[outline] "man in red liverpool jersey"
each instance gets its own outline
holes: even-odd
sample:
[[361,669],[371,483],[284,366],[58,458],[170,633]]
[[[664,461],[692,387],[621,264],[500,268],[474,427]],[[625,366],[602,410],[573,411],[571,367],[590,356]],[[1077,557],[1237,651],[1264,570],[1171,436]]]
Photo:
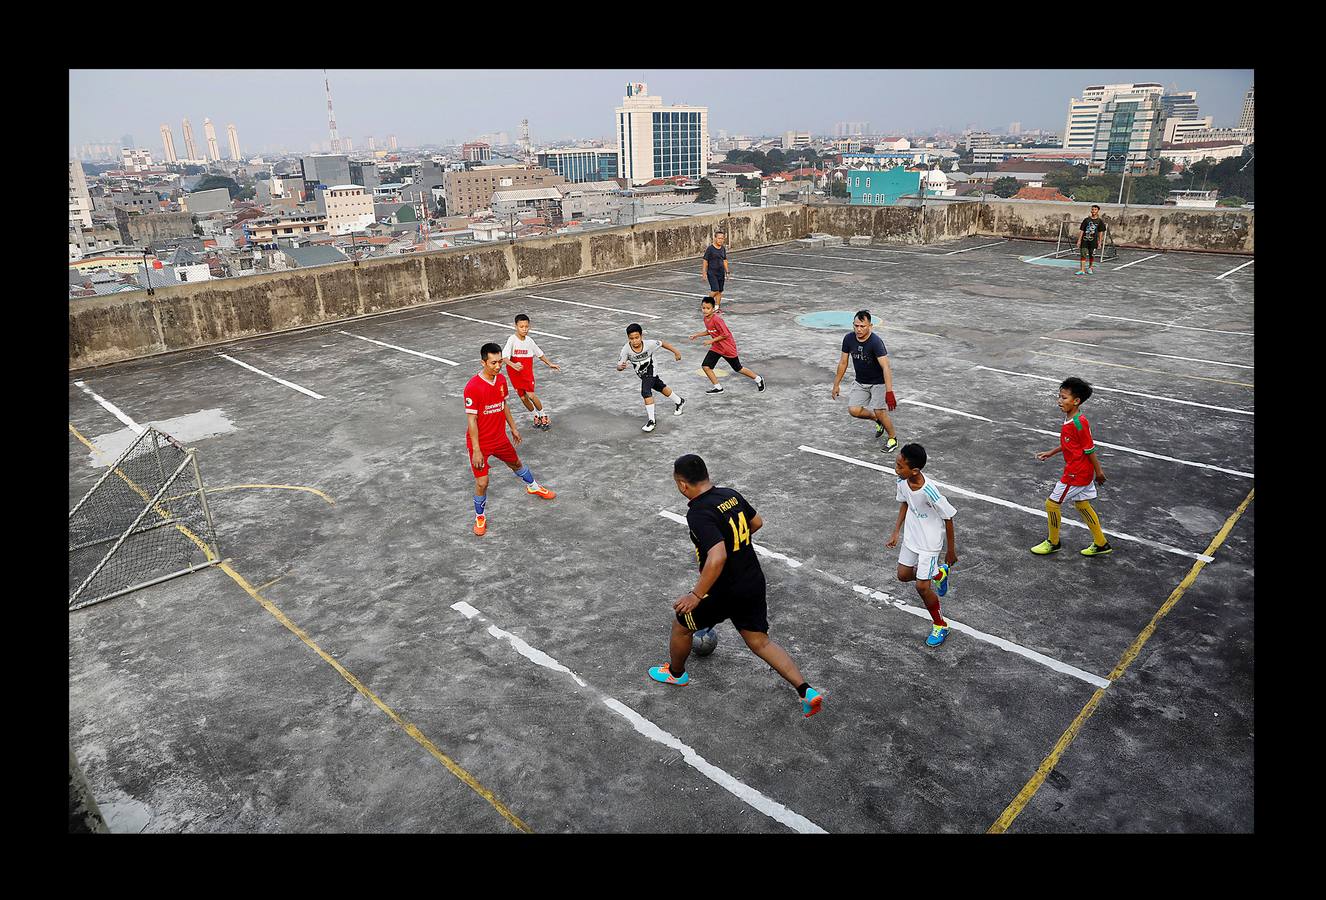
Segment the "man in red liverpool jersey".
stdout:
[[[486,496],[489,479],[488,458],[495,455],[526,484],[527,492],[545,499],[554,499],[555,493],[537,482],[528,467],[520,461],[512,442],[517,446],[523,441],[507,406],[508,384],[500,372],[503,359],[501,347],[495,343],[484,343],[480,351],[484,368],[467,383],[463,394],[467,420],[466,445],[476,483],[474,501],[476,518],[473,530],[477,536],[486,532]],[[512,440],[508,440],[505,429],[509,426]]]
[[1057,403],[1066,418],[1060,433],[1060,446],[1052,450],[1037,453],[1036,458],[1043,461],[1062,451],[1065,461],[1064,472],[1045,503],[1048,517],[1049,535],[1047,540],[1031,549],[1035,555],[1048,555],[1060,551],[1061,504],[1071,500],[1092,533],[1093,545],[1081,551],[1082,555],[1092,557],[1112,553],[1112,548],[1106,539],[1097,516],[1089,501],[1097,496],[1096,485],[1105,483],[1106,479],[1096,453],[1088,421],[1079,408],[1093,393],[1091,386],[1081,378],[1070,377],[1060,385]]

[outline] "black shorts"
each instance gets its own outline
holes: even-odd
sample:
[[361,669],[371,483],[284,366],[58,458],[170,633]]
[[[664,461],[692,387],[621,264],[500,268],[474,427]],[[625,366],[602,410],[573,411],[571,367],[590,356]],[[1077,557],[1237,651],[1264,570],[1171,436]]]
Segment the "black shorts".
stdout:
[[668,387],[656,374],[650,378],[641,378],[641,396],[644,398],[651,398],[655,389],[662,391]]
[[711,349],[706,355],[702,363],[702,367],[713,369],[720,359],[726,360],[734,372],[738,372],[742,369],[742,364],[738,356],[725,357]]
[[725,273],[721,271],[717,272],[711,271],[707,273],[710,290],[716,292],[723,292],[725,281]]
[[1084,241],[1080,248],[1080,258],[1094,261],[1096,245],[1094,242],[1090,243]]
[[756,575],[720,593],[710,592],[704,597],[693,611],[687,614],[676,614],[677,621],[686,629],[696,631],[712,627],[729,618],[737,629],[768,634],[768,627],[765,580],[762,571]]

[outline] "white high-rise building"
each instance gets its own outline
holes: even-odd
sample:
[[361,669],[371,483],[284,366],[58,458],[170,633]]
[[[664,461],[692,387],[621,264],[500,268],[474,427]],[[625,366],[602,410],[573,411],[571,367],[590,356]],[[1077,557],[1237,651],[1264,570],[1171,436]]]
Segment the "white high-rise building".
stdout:
[[206,140],[209,161],[215,162],[220,160],[220,154],[215,131],[210,118],[204,118],[204,132]]
[[69,223],[78,223],[85,228],[92,228],[92,204],[81,162],[72,159],[69,163]]
[[190,121],[186,117],[182,121],[182,129],[185,148],[188,160],[192,161],[199,159],[197,152]]
[[149,150],[134,148],[121,148],[121,170],[128,172],[139,172],[153,166]]
[[392,134],[393,135],[389,135],[388,140],[389,149],[393,151],[398,150],[398,143],[396,135]]
[[702,178],[708,175],[708,107],[677,105],[664,107],[662,98],[649,95],[646,83],[630,83],[621,106],[616,108],[619,166],[619,176],[628,179],[631,184],[644,184],[654,179],[681,176]]
[[375,136],[369,135],[367,138],[367,146],[370,151],[374,151],[377,149],[376,140]]
[[1094,147],[1100,110],[1102,105],[1118,96],[1154,96],[1158,106],[1160,96],[1164,93],[1164,86],[1158,83],[1126,83],[1122,84],[1097,85],[1084,88],[1081,98],[1071,98],[1063,139],[1063,149],[1091,151]]
[[227,125],[227,132],[230,154],[230,158],[235,161],[241,161],[240,146],[235,125],[232,123]]
[[1255,85],[1251,85],[1245,94],[1239,126],[1240,129],[1254,129],[1254,89]]
[[1195,132],[1207,130],[1213,127],[1213,115],[1200,118],[1183,118],[1171,117],[1164,120],[1164,130],[1162,139],[1164,143],[1182,143],[1186,140],[1192,140],[1191,135]]
[[791,150],[804,149],[810,146],[812,139],[810,132],[788,131],[784,133],[783,142],[783,147],[784,151]]
[[161,124],[160,129],[163,144],[164,156],[164,162],[168,164],[177,163],[177,157],[173,142],[173,136],[170,127],[166,124]]

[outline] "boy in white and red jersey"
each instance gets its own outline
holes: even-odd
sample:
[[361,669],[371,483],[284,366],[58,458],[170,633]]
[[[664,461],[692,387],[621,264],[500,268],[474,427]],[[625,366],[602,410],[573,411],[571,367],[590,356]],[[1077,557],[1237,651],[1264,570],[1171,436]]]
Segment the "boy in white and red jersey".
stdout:
[[1049,538],[1030,550],[1036,555],[1048,555],[1060,551],[1061,505],[1071,499],[1093,536],[1093,545],[1081,551],[1082,555],[1092,557],[1112,553],[1112,548],[1106,539],[1098,518],[1089,501],[1097,496],[1096,484],[1105,484],[1106,479],[1097,456],[1088,420],[1080,412],[1080,407],[1093,393],[1091,386],[1081,378],[1071,377],[1063,382],[1059,390],[1057,404],[1066,418],[1060,433],[1060,446],[1052,450],[1037,453],[1036,458],[1043,461],[1062,451],[1065,461],[1064,472],[1045,503],[1048,518]]
[[522,403],[533,415],[533,427],[548,429],[550,425],[547,408],[534,392],[535,378],[533,363],[537,358],[555,372],[561,368],[549,360],[533,339],[529,338],[530,322],[528,315],[521,313],[514,318],[515,333],[507,338],[502,353],[511,385],[516,391]]
[[[514,447],[523,441],[507,406],[508,384],[500,372],[502,364],[502,349],[495,343],[488,342],[481,347],[482,370],[467,382],[463,395],[467,419],[466,444],[472,471],[476,481],[474,504],[476,518],[473,530],[477,536],[486,532],[486,495],[489,479],[488,457],[496,456],[526,484],[528,493],[550,500],[556,496],[555,492],[539,484],[527,466],[521,462]],[[512,440],[505,435],[509,426]]]
[[716,300],[712,297],[705,297],[700,304],[706,329],[689,336],[692,341],[703,337],[710,348],[702,363],[702,370],[713,386],[705,393],[710,394],[722,393],[725,389],[719,384],[713,369],[721,357],[727,361],[732,370],[754,380],[759,391],[764,391],[766,386],[763,378],[753,371],[741,364],[735,340],[730,330],[718,312]]

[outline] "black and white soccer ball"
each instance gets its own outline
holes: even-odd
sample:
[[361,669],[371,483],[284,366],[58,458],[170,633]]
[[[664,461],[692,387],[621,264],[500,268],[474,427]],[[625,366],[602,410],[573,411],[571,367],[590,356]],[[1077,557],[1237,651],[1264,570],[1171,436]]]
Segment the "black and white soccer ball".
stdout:
[[717,647],[718,643],[718,638],[717,634],[713,628],[698,630],[693,636],[693,652],[698,656],[703,657],[712,654]]

